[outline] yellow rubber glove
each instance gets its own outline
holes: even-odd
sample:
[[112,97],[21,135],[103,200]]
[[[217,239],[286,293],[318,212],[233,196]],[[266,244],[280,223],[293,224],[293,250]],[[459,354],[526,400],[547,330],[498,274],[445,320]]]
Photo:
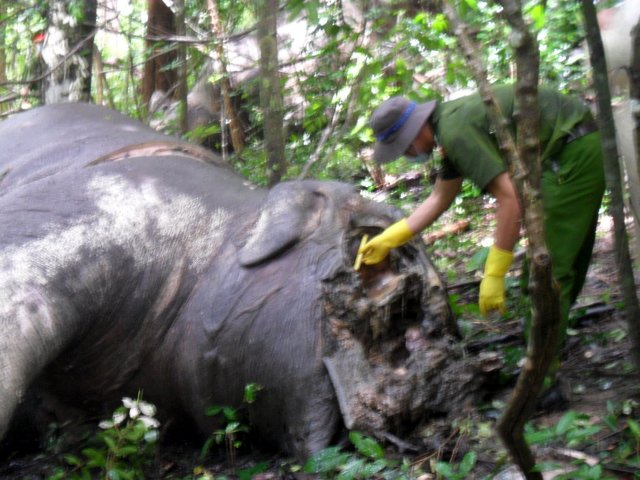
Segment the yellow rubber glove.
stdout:
[[513,260],[513,253],[509,251],[501,249],[493,245],[490,249],[485,265],[484,277],[480,285],[479,296],[479,307],[481,314],[485,316],[492,310],[498,310],[502,313],[505,313],[505,291],[504,278]]
[[401,246],[412,238],[414,234],[409,227],[406,219],[402,219],[389,227],[366,243],[364,246],[360,247],[358,253],[363,255],[362,260],[365,264],[376,264],[382,262],[387,256],[391,248],[395,248]]

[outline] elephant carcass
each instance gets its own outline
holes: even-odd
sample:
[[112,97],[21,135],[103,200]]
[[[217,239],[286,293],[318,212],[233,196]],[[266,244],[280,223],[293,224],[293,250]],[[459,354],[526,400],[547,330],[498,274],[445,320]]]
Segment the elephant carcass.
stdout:
[[210,405],[240,405],[245,384],[257,383],[263,388],[249,412],[252,432],[268,443],[301,458],[328,445],[342,424],[376,435],[403,431],[430,414],[448,414],[473,397],[482,380],[480,363],[462,358],[444,286],[418,241],[393,251],[385,263],[355,271],[353,263],[362,234],[373,235],[400,217],[396,209],[364,199],[349,185],[333,182],[285,182],[268,191],[254,187],[206,152],[157,133],[115,112],[89,104],[62,104],[37,108],[0,123],[0,326],[0,435],[4,435],[16,409],[32,386],[65,404],[98,414],[116,406],[123,395],[134,396],[142,389],[145,399],[157,404],[160,420],[194,424],[205,434],[211,433],[216,420],[203,414]]

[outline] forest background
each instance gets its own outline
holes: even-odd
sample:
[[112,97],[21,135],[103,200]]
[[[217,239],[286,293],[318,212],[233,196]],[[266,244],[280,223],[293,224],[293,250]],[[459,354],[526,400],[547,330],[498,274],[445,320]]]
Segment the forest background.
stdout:
[[[132,0],[56,1],[21,0],[1,3],[0,62],[0,99],[5,113],[46,102],[42,76],[57,63],[41,59],[53,48],[56,61],[78,55],[86,60],[78,68],[88,80],[81,98],[108,105],[142,121],[168,126],[158,102],[149,103],[154,91],[164,91],[169,99],[178,100],[206,82],[217,87],[227,79],[234,112],[224,112],[224,106],[210,105],[221,101],[219,90],[191,100],[211,110],[210,123],[187,134],[195,141],[218,134],[212,145],[217,151],[230,152],[237,169],[259,184],[301,176],[360,182],[365,188],[380,180],[379,171],[367,176],[366,167],[372,138],[366,123],[372,110],[386,97],[403,94],[422,102],[430,98],[447,99],[473,89],[475,84],[454,36],[433,2],[425,1],[306,1],[270,2],[278,12],[279,77],[283,87],[283,124],[269,127],[283,129],[284,148],[269,166],[279,165],[275,177],[268,172],[262,122],[265,110],[259,100],[257,23],[266,2],[204,1],[167,2],[172,10],[159,1]],[[593,100],[581,10],[578,2],[531,2],[526,9],[537,33],[541,52],[540,83]],[[496,15],[499,8],[494,2],[460,2],[461,17],[474,31],[492,82],[513,82],[515,78],[513,55],[508,40],[509,27]],[[60,12],[59,26],[67,36],[54,45],[42,44],[52,12]],[[230,132],[220,126],[231,124],[234,114],[240,118],[243,140],[234,147]],[[180,132],[179,117],[174,114],[169,130]],[[178,83],[183,80],[186,87],[181,93]],[[600,2],[603,8],[613,2]],[[217,18],[212,26],[212,11]],[[65,76],[76,75],[70,69]]]

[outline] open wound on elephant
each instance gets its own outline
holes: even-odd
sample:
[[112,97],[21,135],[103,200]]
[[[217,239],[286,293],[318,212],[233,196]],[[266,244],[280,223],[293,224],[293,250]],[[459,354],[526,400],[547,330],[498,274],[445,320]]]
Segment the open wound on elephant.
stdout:
[[[333,282],[328,287],[324,305],[327,318],[323,361],[331,379],[346,427],[362,431],[379,438],[406,434],[421,420],[445,416],[450,412],[459,412],[478,391],[486,377],[477,362],[466,359],[456,341],[457,333],[446,299],[442,294],[443,285],[438,277],[429,273],[433,270],[421,247],[410,243],[394,251],[382,262],[376,265],[363,264],[353,276],[353,283]],[[347,258],[355,258],[363,233],[356,232],[347,243]],[[338,283],[344,287],[336,289]]]

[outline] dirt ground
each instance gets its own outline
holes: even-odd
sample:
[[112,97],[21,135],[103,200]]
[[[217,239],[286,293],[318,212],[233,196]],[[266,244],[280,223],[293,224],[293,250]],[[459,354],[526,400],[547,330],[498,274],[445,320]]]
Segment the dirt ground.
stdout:
[[[538,429],[553,429],[569,410],[589,415],[587,422],[595,423],[610,413],[612,407],[638,398],[638,382],[630,373],[629,339],[625,334],[627,326],[620,303],[620,293],[614,258],[611,218],[602,215],[594,253],[586,284],[572,313],[577,318],[562,352],[563,359],[559,374],[563,392],[569,401],[537,412],[532,420]],[[483,405],[475,405],[455,419],[448,419],[423,426],[420,450],[403,452],[396,444],[385,444],[388,456],[409,458],[416,469],[421,468],[422,472],[413,477],[422,480],[441,478],[427,472],[437,461],[458,462],[467,451],[475,451],[477,455],[476,467],[463,478],[509,480],[521,478],[509,462],[493,428],[500,409],[508,398],[518,371],[518,366],[516,361],[506,373],[506,380]],[[478,275],[467,268],[474,249],[466,246],[482,244],[490,235],[491,219],[487,221],[473,221],[469,229],[438,241],[429,247],[435,263],[448,269],[448,283],[458,305],[460,322],[478,338],[496,338],[496,344],[490,347],[500,349],[506,357],[523,349],[521,318],[480,320],[473,308],[477,294]],[[263,462],[262,472],[250,477],[258,480],[279,479],[300,480],[318,477],[300,472],[301,465],[294,460],[252,450],[240,450],[234,469],[230,469],[224,452],[218,452],[204,462],[198,457],[199,446],[162,447],[159,452],[156,473],[151,478],[235,479],[237,470]],[[588,445],[574,448],[569,445],[534,446],[538,461],[551,461],[568,467],[577,458],[597,459],[600,452],[615,449],[617,436],[603,432],[594,436]],[[0,479],[45,479],[54,464],[60,465],[60,456],[41,452],[12,458],[0,466]],[[640,478],[639,470],[629,465],[611,464],[606,472],[609,478],[629,479]],[[451,216],[440,221],[435,230],[457,220]],[[510,297],[520,296],[518,288],[512,287]],[[640,408],[636,407],[630,414],[638,419]],[[520,263],[517,259],[512,270],[516,274]],[[552,478],[558,472],[545,473],[545,478]]]

